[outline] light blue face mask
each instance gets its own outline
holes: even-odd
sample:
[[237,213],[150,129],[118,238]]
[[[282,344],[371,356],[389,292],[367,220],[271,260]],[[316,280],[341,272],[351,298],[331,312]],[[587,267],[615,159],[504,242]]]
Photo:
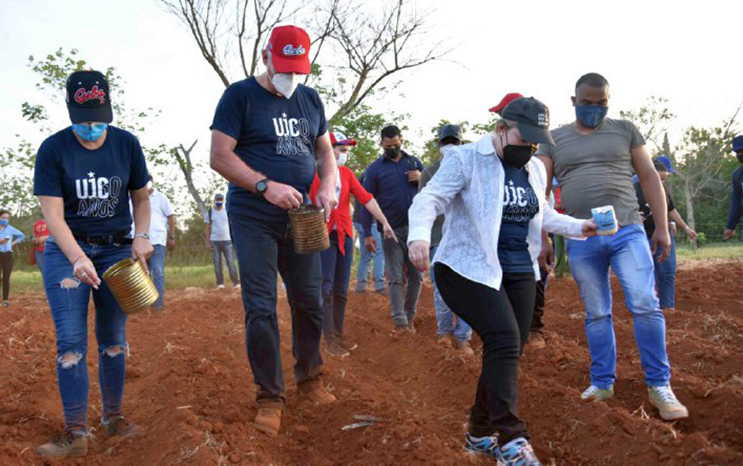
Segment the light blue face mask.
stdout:
[[108,126],[108,124],[104,123],[93,123],[89,124],[83,123],[78,124],[73,124],[72,127],[73,131],[83,140],[92,142],[97,140],[102,137]]
[[9,224],[9,220],[7,219],[0,219],[0,226],[7,226]]

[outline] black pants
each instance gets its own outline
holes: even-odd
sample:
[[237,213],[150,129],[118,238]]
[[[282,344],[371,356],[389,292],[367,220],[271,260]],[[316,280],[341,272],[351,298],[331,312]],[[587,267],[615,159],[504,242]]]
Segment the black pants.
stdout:
[[320,253],[301,254],[295,253],[287,222],[269,222],[229,213],[229,221],[240,270],[242,298],[245,310],[246,342],[248,357],[258,391],[257,400],[284,400],[284,388],[280,350],[280,338],[277,315],[277,270],[284,282],[291,311],[293,354],[296,361],[294,369],[296,383],[300,383],[318,376],[323,363],[319,349],[323,317],[321,290],[322,278]]
[[501,291],[470,280],[458,274],[446,265],[436,263],[435,268],[435,280],[442,297],[451,310],[467,322],[483,341],[483,354],[482,367],[474,403],[470,415],[469,430],[471,435],[484,436],[498,433],[502,445],[517,437],[529,437],[525,423],[517,416],[518,374],[518,359],[528,336],[534,307],[535,289],[533,273],[521,274],[504,274]]
[[10,277],[12,272],[13,266],[13,252],[2,252],[0,255],[0,272],[2,275],[2,297],[3,301],[7,301],[9,297],[10,285]]
[[536,282],[536,290],[534,312],[530,332],[542,332],[544,325],[543,321],[545,301],[545,296],[549,274],[547,270],[540,268],[540,280]]

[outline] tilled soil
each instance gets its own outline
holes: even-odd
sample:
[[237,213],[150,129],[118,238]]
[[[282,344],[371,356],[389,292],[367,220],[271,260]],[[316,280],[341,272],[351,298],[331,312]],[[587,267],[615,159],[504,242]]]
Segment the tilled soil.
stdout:
[[[186,289],[169,292],[165,314],[135,314],[127,325],[130,345],[125,403],[127,416],[141,427],[145,435],[131,439],[108,439],[97,431],[88,457],[64,464],[119,465],[151,465],[166,464],[321,465],[494,464],[463,453],[463,433],[479,370],[479,341],[473,340],[478,357],[464,358],[455,349],[437,344],[430,286],[422,294],[416,334],[393,335],[386,298],[373,293],[351,294],[346,324],[347,336],[360,345],[349,358],[327,358],[325,384],[340,400],[330,406],[316,407],[299,398],[293,383],[289,310],[284,300],[279,304],[288,405],[280,436],[272,440],[252,428],[255,392],[245,353],[243,314],[239,293],[229,290]],[[618,345],[618,378],[615,397],[605,403],[583,403],[578,397],[587,384],[588,356],[585,343],[582,308],[572,279],[552,280],[548,290],[546,348],[528,349],[521,363],[519,412],[529,425],[533,444],[544,465],[743,465],[743,262],[726,262],[681,269],[679,274],[677,311],[666,316],[675,392],[691,411],[690,419],[673,423],[662,422],[648,402],[629,315],[615,281],[615,323]],[[43,464],[33,449],[61,429],[61,405],[56,384],[54,329],[43,294],[16,297],[11,308],[0,310],[0,465]],[[91,385],[90,421],[94,426],[100,415],[95,344],[91,312],[89,364]],[[374,424],[343,431],[343,427],[359,422],[358,415],[378,418]]]

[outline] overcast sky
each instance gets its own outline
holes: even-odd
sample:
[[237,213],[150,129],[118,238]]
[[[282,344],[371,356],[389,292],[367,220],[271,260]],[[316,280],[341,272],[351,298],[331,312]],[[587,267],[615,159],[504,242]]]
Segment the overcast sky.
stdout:
[[[377,104],[376,110],[411,113],[409,139],[420,141],[439,119],[484,121],[488,110],[505,92],[516,91],[537,97],[550,107],[553,125],[574,120],[570,99],[576,78],[590,70],[605,74],[612,86],[610,115],[618,116],[618,110],[639,107],[649,95],[667,97],[676,115],[674,138],[688,125],[713,125],[730,116],[743,99],[743,62],[741,58],[743,1],[708,0],[704,2],[628,0],[607,2],[561,1],[496,2],[492,0],[417,1],[419,11],[431,11],[431,43],[443,40],[453,50],[448,59],[399,76],[404,81],[398,89],[405,97],[391,97]],[[198,153],[205,158],[209,139],[208,127],[223,86],[200,55],[188,31],[154,0],[135,0],[95,2],[74,0],[0,0],[0,59],[2,74],[0,89],[0,147],[13,144],[17,132],[38,143],[44,137],[20,119],[21,102],[44,103],[46,98],[33,87],[37,79],[27,66],[27,55],[45,55],[60,47],[80,49],[80,56],[98,69],[114,66],[126,81],[127,105],[131,108],[157,107],[163,115],[142,137],[145,143],[185,143],[199,137]],[[54,127],[69,125],[61,95],[53,106]]]

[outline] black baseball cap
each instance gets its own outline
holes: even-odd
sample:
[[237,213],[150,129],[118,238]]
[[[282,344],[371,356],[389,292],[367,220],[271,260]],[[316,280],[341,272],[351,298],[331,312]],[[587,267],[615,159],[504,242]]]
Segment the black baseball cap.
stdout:
[[78,71],[73,73],[68,77],[66,85],[66,100],[70,118],[73,123],[95,122],[112,123],[113,117],[108,83],[102,72],[92,71]]
[[447,138],[451,139],[455,139],[461,142],[462,138],[462,128],[458,125],[451,124],[447,124],[440,127],[438,131],[438,138],[439,142],[443,142]]
[[544,143],[555,144],[549,131],[549,110],[542,102],[532,97],[525,97],[514,100],[505,107],[501,113],[503,119],[516,122],[522,137],[526,141],[530,143]]

